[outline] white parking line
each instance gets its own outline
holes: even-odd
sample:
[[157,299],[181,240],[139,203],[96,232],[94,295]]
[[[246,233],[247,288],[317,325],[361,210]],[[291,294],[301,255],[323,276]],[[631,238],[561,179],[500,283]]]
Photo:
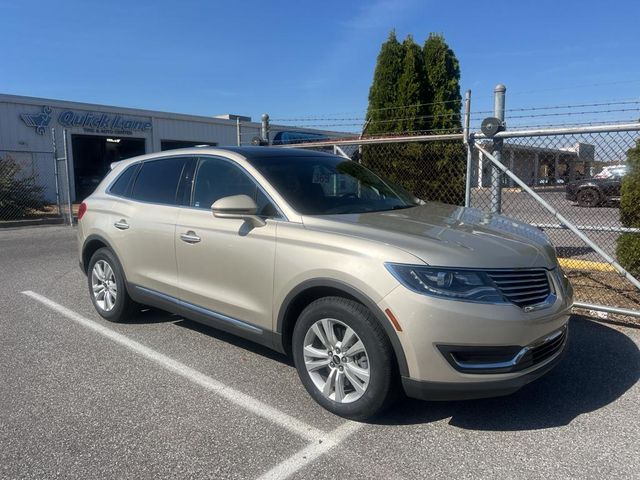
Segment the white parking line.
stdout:
[[322,440],[321,446],[326,442],[325,438],[331,438],[334,434],[333,432],[328,434],[255,399],[220,382],[184,364],[158,352],[77,313],[33,291],[22,291],[23,294],[39,302],[69,319],[150,360],[166,369],[211,391],[232,403],[288,430],[310,441],[315,445]]
[[335,447],[364,425],[352,421],[348,421],[335,429],[322,439],[315,442],[303,449],[299,451],[258,478],[258,480],[280,480],[285,479],[302,468],[316,460],[319,457]]

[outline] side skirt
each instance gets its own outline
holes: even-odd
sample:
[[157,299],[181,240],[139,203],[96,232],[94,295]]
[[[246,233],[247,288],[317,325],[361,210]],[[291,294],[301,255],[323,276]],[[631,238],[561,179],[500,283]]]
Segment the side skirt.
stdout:
[[216,312],[145,287],[129,283],[126,290],[134,301],[176,314],[185,318],[246,339],[283,353],[282,349],[277,347],[282,344],[280,335],[244,321]]

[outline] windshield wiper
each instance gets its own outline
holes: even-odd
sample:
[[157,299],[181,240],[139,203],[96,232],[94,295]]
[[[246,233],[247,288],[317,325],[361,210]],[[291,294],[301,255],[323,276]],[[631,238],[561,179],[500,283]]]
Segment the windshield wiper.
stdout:
[[397,205],[392,207],[391,206],[391,210],[395,210],[411,208],[417,206],[415,205]]

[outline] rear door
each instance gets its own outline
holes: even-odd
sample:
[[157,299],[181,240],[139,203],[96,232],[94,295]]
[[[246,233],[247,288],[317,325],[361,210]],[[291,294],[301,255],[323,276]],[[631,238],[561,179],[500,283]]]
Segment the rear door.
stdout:
[[[272,304],[276,230],[279,216],[274,206],[252,178],[236,163],[220,157],[202,157],[198,161],[189,208],[181,209],[178,217],[176,235],[176,253],[180,290],[180,299],[197,312],[245,328],[237,319],[269,332],[272,328]],[[215,218],[210,207],[219,198],[245,193],[255,199],[259,208],[258,212],[267,221],[265,226],[255,227],[240,219]]]
[[146,161],[139,167],[126,193],[115,197],[111,214],[112,233],[110,237],[123,266],[128,283],[177,298],[178,294],[176,261],[175,254],[175,231],[181,199],[178,199],[182,178],[193,159],[189,157],[165,157]]

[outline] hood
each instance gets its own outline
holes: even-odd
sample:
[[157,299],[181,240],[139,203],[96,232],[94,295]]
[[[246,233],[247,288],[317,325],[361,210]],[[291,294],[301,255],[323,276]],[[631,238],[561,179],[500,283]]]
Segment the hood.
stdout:
[[522,268],[539,267],[554,268],[557,262],[554,249],[545,234],[536,228],[504,216],[488,214],[476,209],[429,202],[424,205],[406,209],[372,213],[311,216],[302,217],[305,227],[354,237],[363,238],[397,247],[414,255],[428,264],[438,266],[484,268]]
[[571,181],[566,185],[573,186],[578,186],[590,184],[608,183],[616,180],[621,181],[621,178],[617,177],[610,176],[608,177],[595,177],[585,178],[578,180]]

